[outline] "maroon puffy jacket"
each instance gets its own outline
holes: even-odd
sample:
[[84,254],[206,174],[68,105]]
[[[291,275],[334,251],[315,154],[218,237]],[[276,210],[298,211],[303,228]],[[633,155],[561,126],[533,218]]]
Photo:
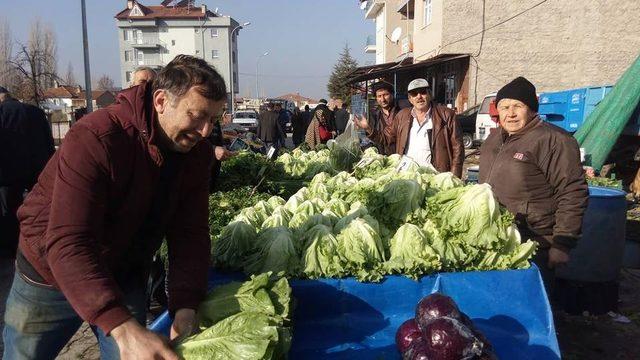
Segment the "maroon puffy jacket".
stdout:
[[[115,273],[126,271],[132,260],[150,259],[156,249],[148,246],[142,254],[131,250],[140,248],[140,230],[150,210],[163,159],[161,150],[155,145],[154,130],[157,125],[157,114],[152,108],[150,86],[143,85],[123,91],[118,95],[116,104],[89,114],[73,126],[65,138],[63,144],[47,164],[33,189],[18,212],[21,228],[19,247],[24,256],[45,281],[62,291],[76,312],[86,321],[99,327],[107,333],[132,316],[122,301],[122,292],[114,278]],[[171,184],[167,204],[160,212],[158,227],[163,228],[169,245],[169,308],[174,311],[181,308],[196,309],[206,292],[206,280],[210,254],[210,243],[208,229],[208,180],[213,151],[208,141],[202,141],[184,156]]]

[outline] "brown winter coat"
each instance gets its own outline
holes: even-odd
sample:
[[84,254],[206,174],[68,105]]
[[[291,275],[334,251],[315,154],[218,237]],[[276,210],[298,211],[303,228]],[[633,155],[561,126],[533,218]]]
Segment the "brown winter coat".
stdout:
[[510,136],[500,128],[490,134],[481,148],[479,182],[490,184],[499,202],[514,214],[524,239],[531,238],[540,242],[543,247],[553,246],[561,248],[572,248],[581,234],[582,219],[587,206],[588,196],[588,188],[580,161],[579,149],[576,140],[562,129],[544,122],[537,116],[520,132]]
[[[455,112],[445,106],[432,102],[431,107],[433,127],[430,143],[431,149],[431,161],[433,166],[440,172],[452,172],[456,177],[461,177],[464,158],[464,148],[462,140],[462,133],[460,125],[455,116]],[[384,144],[395,143],[395,153],[401,155],[405,154],[408,144],[410,131],[413,121],[412,108],[406,108],[398,112],[391,127],[386,127],[382,133],[375,128],[368,136],[375,142]]]
[[[386,123],[384,119],[384,114],[381,108],[376,111],[374,119],[375,123],[374,126],[378,131],[383,132],[386,128],[390,128],[392,126],[396,116],[401,109],[397,104],[394,104],[390,110],[389,119],[389,123]],[[388,155],[394,154],[396,149],[395,142],[389,143],[384,138],[385,142],[383,143],[376,143],[376,147],[381,154]]]

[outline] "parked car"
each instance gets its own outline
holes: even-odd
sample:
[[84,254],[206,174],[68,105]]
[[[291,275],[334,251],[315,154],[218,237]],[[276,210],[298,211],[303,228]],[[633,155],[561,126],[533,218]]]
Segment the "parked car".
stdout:
[[461,126],[463,134],[463,143],[466,150],[473,147],[474,136],[476,129],[476,118],[480,105],[476,105],[457,115],[457,118]]
[[[498,127],[497,111],[495,111],[495,103],[496,93],[492,93],[484,97],[476,116],[475,127],[476,125],[475,135],[473,141],[474,145],[479,146],[488,136],[491,130]],[[491,106],[494,108],[495,116],[492,116]]]
[[256,132],[258,125],[258,113],[254,110],[239,110],[234,113],[232,124],[236,124],[242,127],[245,131]]

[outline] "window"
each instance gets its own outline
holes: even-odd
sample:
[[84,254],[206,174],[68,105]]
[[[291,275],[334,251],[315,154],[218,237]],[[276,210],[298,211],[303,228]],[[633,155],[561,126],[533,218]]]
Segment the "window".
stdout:
[[486,97],[483,101],[478,113],[487,114],[489,113],[489,109],[491,101],[495,100],[495,96],[490,96],[492,97]]
[[451,105],[451,107],[455,107],[456,97],[456,87],[455,74],[448,74],[444,76],[445,94],[445,105]]
[[218,29],[216,28],[212,28],[211,31],[211,37],[218,37],[219,35]]
[[123,31],[123,40],[125,41],[129,41],[129,30],[125,29]]
[[171,45],[174,46],[175,46],[175,40],[171,40]]
[[127,71],[125,74],[125,78],[127,83],[130,83],[132,79],[132,73],[131,71]]
[[212,50],[212,58],[215,59],[219,58],[219,50]]
[[424,24],[425,26],[431,24],[432,20],[432,0],[424,0]]
[[133,52],[132,50],[127,50],[124,52],[125,62],[129,62],[134,61]]

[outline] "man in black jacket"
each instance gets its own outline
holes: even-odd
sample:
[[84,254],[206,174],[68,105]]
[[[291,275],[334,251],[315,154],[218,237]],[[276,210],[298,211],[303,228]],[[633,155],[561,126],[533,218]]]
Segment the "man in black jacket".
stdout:
[[343,102],[340,109],[336,110],[334,114],[335,116],[335,122],[336,130],[337,134],[340,134],[344,132],[347,124],[348,123],[350,114],[347,110],[347,104]]
[[257,136],[264,142],[267,147],[271,145],[277,146],[282,141],[283,143],[286,136],[278,120],[279,114],[274,111],[274,104],[270,102],[267,106],[267,110],[261,113],[258,123]]
[[42,110],[34,106],[22,103],[12,97],[5,88],[0,86],[0,258],[14,258],[18,241],[19,227],[16,216],[16,212],[23,200],[23,194],[31,189],[48,160],[55,150],[51,129],[45,114]]

